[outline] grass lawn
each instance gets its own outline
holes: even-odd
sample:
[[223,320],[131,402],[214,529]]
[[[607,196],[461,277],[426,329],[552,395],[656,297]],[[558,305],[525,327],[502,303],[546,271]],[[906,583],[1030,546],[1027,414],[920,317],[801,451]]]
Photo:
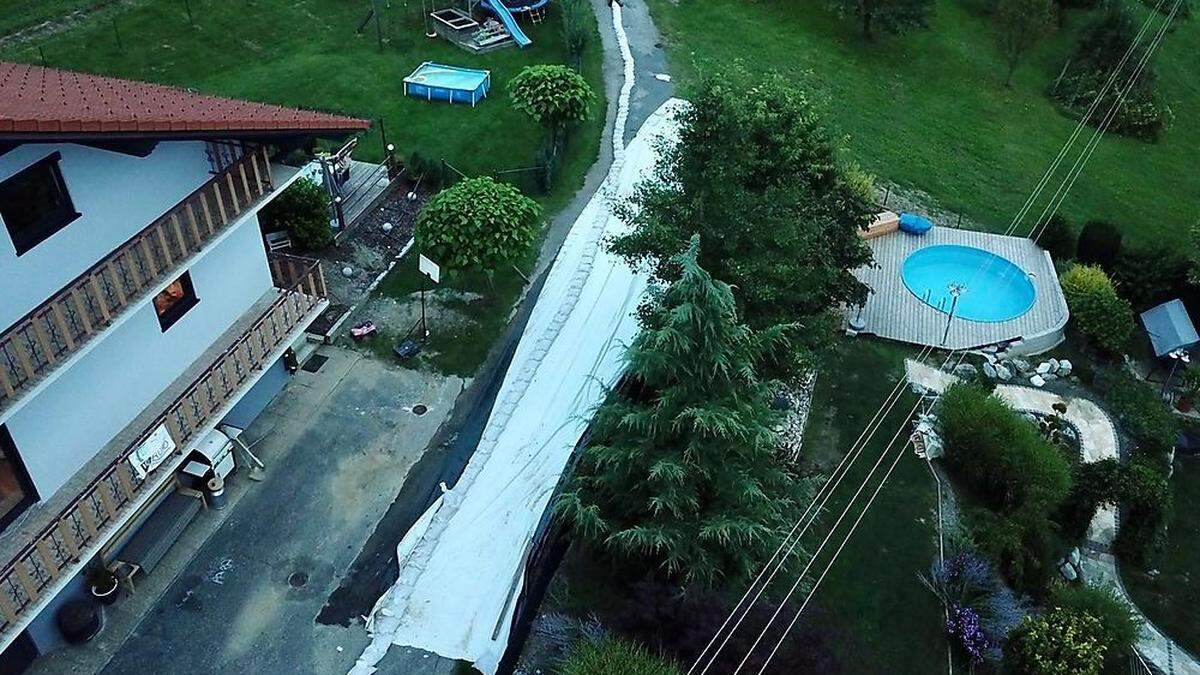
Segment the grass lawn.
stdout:
[[4,11],[0,13],[0,36],[8,35],[49,21],[53,21],[78,10],[91,10],[112,4],[115,0],[9,0],[4,5]]
[[[490,279],[482,273],[444,271],[437,289],[427,293],[427,302],[433,303],[436,293],[439,305],[450,310],[463,320],[452,322],[430,320],[428,345],[415,363],[430,366],[442,373],[468,377],[474,374],[486,357],[492,345],[505,330],[509,316],[525,284],[525,275],[533,268],[535,248],[520,266],[521,274],[511,267],[499,269]],[[417,271],[417,255],[411,254],[404,258],[376,289],[375,294],[401,300],[410,298],[421,290],[423,276]],[[384,330],[380,337],[369,342],[370,349],[381,358],[393,360],[392,347],[401,336],[391,334]],[[472,294],[469,299],[463,293]]]
[[[971,0],[939,0],[931,29],[900,38],[887,36],[865,42],[854,20],[839,20],[821,0],[706,0],[702,2],[648,1],[666,40],[673,71],[685,89],[707,70],[738,59],[753,70],[775,68],[802,84],[826,110],[830,128],[843,135],[852,158],[881,179],[929,194],[942,208],[958,211],[994,230],[1004,230],[1074,127],[1075,121],[1059,113],[1045,93],[1060,71],[1089,15],[1072,11],[1065,30],[1042,43],[1018,71],[1013,89],[1003,87],[1004,68],[988,18],[979,14]],[[1172,108],[1176,120],[1156,145],[1108,135],[1101,144],[1064,205],[1064,213],[1076,224],[1092,217],[1111,220],[1122,228],[1129,243],[1167,237],[1196,221],[1195,147],[1200,146],[1200,77],[1200,52],[1193,47],[1200,38],[1200,21],[1182,22],[1164,41],[1155,59],[1162,95]]]
[[[506,90],[506,82],[525,65],[565,62],[558,12],[552,10],[547,21],[527,28],[534,43],[529,49],[512,48],[480,56],[469,54],[443,40],[424,38],[419,1],[382,3],[385,46],[379,50],[373,23],[360,36],[354,32],[369,6],[365,1],[327,0],[254,0],[250,2],[190,0],[196,25],[189,25],[182,0],[145,0],[110,9],[56,34],[0,50],[0,59],[40,63],[39,47],[44,51],[48,65],[187,87],[209,93],[350,114],[385,122],[388,139],[405,158],[415,151],[430,159],[444,159],[470,175],[533,165],[543,132],[530,120],[512,108]],[[477,107],[425,102],[402,96],[402,79],[426,59],[492,70],[493,94]],[[555,193],[538,197],[552,213],[581,184],[583,175],[597,154],[605,104],[600,98],[560,167]],[[81,0],[55,0],[51,4],[24,2],[0,24],[10,26],[90,4]],[[602,98],[598,35],[585,55],[583,72]],[[363,139],[361,155],[367,159],[383,157],[377,129]]]
[[1153,577],[1128,565],[1121,566],[1123,580],[1137,606],[1157,625],[1180,644],[1195,654],[1200,653],[1200,623],[1197,619],[1196,609],[1200,604],[1200,535],[1197,531],[1194,518],[1195,506],[1200,500],[1200,459],[1193,457],[1181,457],[1176,463],[1176,470],[1171,482],[1175,515],[1168,532],[1168,539],[1164,552],[1153,564],[1159,573]]
[[[848,639],[834,646],[846,672],[879,672],[883,663],[888,673],[945,673],[946,653],[941,605],[916,577],[937,557],[936,488],[927,466],[907,448],[898,467],[813,597],[834,630]],[[860,339],[844,342],[837,356],[826,361],[818,380],[803,454],[822,465],[827,474],[851,445],[903,373],[903,359],[914,351],[893,343]],[[917,399],[906,392],[829,502],[824,526],[813,527],[804,544],[814,550]],[[852,510],[813,568],[822,569],[859,511]],[[857,503],[864,505],[894,454],[889,456]],[[906,425],[900,441],[908,437]]]

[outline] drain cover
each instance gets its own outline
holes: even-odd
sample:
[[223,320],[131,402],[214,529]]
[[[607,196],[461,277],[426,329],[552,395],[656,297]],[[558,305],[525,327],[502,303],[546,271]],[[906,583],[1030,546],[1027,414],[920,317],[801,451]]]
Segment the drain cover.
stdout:
[[423,416],[428,411],[428,407],[422,404],[418,404],[412,407],[412,413],[418,416]]
[[289,576],[288,581],[289,585],[294,588],[301,588],[305,586],[309,578],[307,573],[303,572],[294,572]]
[[312,356],[306,361],[302,367],[303,370],[310,373],[314,373],[318,372],[328,359],[328,357],[317,354]]

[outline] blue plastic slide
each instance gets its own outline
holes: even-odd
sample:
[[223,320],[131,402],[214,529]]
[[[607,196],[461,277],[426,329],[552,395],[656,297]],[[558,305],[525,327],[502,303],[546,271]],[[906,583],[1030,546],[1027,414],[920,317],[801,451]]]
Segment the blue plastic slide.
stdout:
[[502,0],[482,0],[481,6],[495,15],[501,22],[509,32],[519,47],[523,48],[533,43],[532,40],[522,31],[511,12]]

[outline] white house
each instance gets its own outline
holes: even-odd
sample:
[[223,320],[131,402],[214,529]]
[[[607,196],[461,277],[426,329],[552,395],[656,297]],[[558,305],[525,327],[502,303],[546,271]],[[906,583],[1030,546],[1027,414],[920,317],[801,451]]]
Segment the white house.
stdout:
[[[318,137],[342,138],[369,127],[364,120],[203,95],[180,89],[19,64],[0,63],[0,651],[0,661],[10,668],[55,644],[55,613],[65,602],[88,592],[82,572],[102,566],[134,580],[157,545],[164,551],[177,532],[153,519],[169,502],[176,511],[201,507],[196,492],[180,491],[179,473],[190,451],[219,428],[244,428],[287,380],[284,353],[304,339],[303,329],[327,306],[320,267],[314,261],[268,253],[260,229],[257,211],[296,178],[297,170],[276,160]],[[122,555],[136,541],[139,554]]]

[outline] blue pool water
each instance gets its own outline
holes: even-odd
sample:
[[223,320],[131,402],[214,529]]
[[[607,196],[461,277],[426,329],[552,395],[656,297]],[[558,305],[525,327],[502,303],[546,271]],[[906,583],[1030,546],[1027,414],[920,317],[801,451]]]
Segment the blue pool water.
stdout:
[[956,317],[981,322],[998,322],[1020,317],[1032,307],[1036,298],[1036,290],[1029,276],[1014,263],[998,255],[973,247],[954,245],[933,245],[914,251],[903,263],[902,278],[909,291],[931,306],[946,313],[950,312],[954,300],[952,289],[960,289],[957,306],[953,309]]
[[473,105],[486,96],[490,87],[490,71],[449,66],[430,62],[425,62],[404,79],[404,88],[407,95],[428,100],[440,100]]

